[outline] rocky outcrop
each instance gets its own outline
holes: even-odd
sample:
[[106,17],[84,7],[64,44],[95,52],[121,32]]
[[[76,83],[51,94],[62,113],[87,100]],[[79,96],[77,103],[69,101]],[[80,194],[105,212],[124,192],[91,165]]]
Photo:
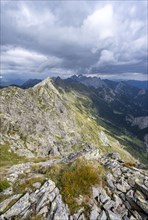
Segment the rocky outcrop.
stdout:
[[[14,194],[12,191],[8,198],[3,200],[0,204],[1,215],[0,220],[9,219],[26,219],[40,216],[41,219],[50,220],[50,219],[57,220],[57,219],[64,220],[87,220],[85,219],[95,220],[148,220],[148,206],[147,202],[148,196],[148,174],[147,170],[137,168],[133,165],[130,166],[122,161],[118,153],[110,153],[106,155],[99,155],[99,152],[93,152],[92,148],[91,150],[84,151],[74,155],[70,155],[64,158],[60,159],[60,162],[66,163],[71,162],[80,157],[85,156],[89,160],[99,161],[108,171],[106,175],[106,185],[92,186],[92,193],[89,204],[89,210],[85,211],[83,207],[73,214],[70,214],[69,208],[63,201],[59,190],[51,179],[46,180],[43,185],[35,184],[37,189],[34,191],[28,191],[22,194]],[[26,167],[27,172],[32,172],[28,170],[32,164],[30,163],[24,165],[16,165],[7,171],[8,178],[13,173],[16,177],[20,166],[21,166],[24,173],[25,171],[24,167]],[[59,163],[59,158],[50,162],[40,162],[39,165],[48,166],[54,163]],[[17,177],[14,181],[10,182],[13,184],[17,181]],[[13,200],[13,205],[10,205]]]
[[[26,219],[32,216],[36,217],[34,216],[40,215],[45,219],[55,219],[68,220],[68,216],[69,214],[67,206],[63,203],[61,196],[58,189],[55,185],[53,181],[49,180],[47,180],[42,187],[36,190],[35,192],[29,193],[28,192],[21,196],[15,204],[3,214],[1,215],[1,219],[12,219],[17,216],[21,219]],[[6,199],[3,203],[3,207],[5,203],[5,207],[7,202]]]
[[141,130],[147,128],[148,126],[148,117],[147,116],[143,117],[142,116],[140,117],[135,117],[135,119],[132,115],[128,115],[127,117],[126,115],[126,121],[130,123],[132,127],[133,126],[138,126],[140,130],[141,128]]
[[100,88],[105,87],[107,86],[105,82],[99,78],[97,77],[87,77],[82,75],[78,75],[77,77],[77,75],[73,75],[72,77],[68,79],[68,81],[72,80],[73,81],[79,82],[89,87]]
[[72,146],[82,142],[82,137],[80,134],[80,128],[77,123],[77,119],[73,112],[72,106],[64,95],[58,91],[53,84],[49,77],[47,79],[36,85],[32,88],[24,90],[16,87],[10,87],[1,89],[1,105],[0,109],[1,113],[1,122],[2,144],[7,142],[12,150],[20,156],[25,156],[29,158],[34,157],[42,156],[43,157],[50,155],[62,155],[67,153],[73,152]]
[[106,135],[102,130],[99,135],[100,140],[104,146],[108,146],[109,145],[109,141]]
[[141,129],[144,129],[148,127],[148,116],[144,116],[146,117],[135,117],[133,121],[132,122],[131,126],[138,126],[140,130]]

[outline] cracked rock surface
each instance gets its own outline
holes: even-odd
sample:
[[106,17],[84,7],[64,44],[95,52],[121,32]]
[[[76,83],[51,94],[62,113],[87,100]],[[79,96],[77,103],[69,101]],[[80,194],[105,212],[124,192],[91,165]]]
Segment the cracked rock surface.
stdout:
[[[12,219],[33,219],[32,216],[40,216],[40,219],[51,220],[88,220],[86,219],[95,220],[147,220],[148,218],[148,174],[147,170],[134,167],[126,167],[123,161],[121,161],[118,153],[111,153],[97,158],[98,152],[96,152],[95,157],[107,170],[106,179],[106,186],[97,185],[92,187],[91,200],[91,204],[88,210],[86,212],[82,206],[75,214],[71,214],[69,210],[68,205],[64,203],[62,197],[58,188],[51,179],[47,179],[42,185],[38,183],[35,184],[37,189],[30,192],[29,191],[22,194],[14,194],[12,190],[7,194],[7,198],[0,203],[1,220]],[[15,165],[7,171],[6,177],[14,184],[18,177],[18,168],[21,166],[24,173],[25,171],[25,163],[24,165]],[[80,152],[74,155],[60,159],[63,163],[68,163],[81,156],[85,156],[92,159],[95,153],[91,151],[83,152]],[[26,170],[28,170],[33,163],[26,163]],[[43,166],[47,166],[51,163],[46,162],[46,165],[43,161]],[[53,162],[55,163],[59,163],[59,158]],[[9,178],[13,174],[16,178]],[[14,201],[12,205],[10,205],[12,201]],[[6,192],[2,192],[1,195],[3,194]]]

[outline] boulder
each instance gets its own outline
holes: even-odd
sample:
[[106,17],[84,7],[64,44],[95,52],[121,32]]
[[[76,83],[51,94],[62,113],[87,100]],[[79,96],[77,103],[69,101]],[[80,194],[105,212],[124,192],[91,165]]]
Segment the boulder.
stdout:
[[115,189],[115,187],[113,183],[114,179],[113,175],[111,173],[107,173],[106,178],[107,185],[114,191]]
[[115,160],[120,160],[121,158],[119,153],[115,152],[111,153],[110,153],[106,156],[108,157]]

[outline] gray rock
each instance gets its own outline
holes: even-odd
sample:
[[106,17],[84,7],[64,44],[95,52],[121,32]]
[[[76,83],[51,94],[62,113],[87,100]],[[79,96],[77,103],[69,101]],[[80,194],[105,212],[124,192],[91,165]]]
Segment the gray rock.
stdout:
[[98,160],[101,156],[101,154],[98,149],[93,149],[95,150],[90,151],[85,154],[84,153],[84,157],[88,160]]
[[24,174],[26,170],[28,170],[29,168],[29,172],[32,165],[34,164],[31,162],[27,162],[29,163],[25,163],[14,165],[10,168],[9,167],[8,174],[7,180],[9,181],[13,184],[18,178],[18,177],[20,174]]
[[126,216],[125,217],[124,215],[123,220],[131,220]]
[[54,199],[59,192],[58,193],[58,189],[55,188],[55,186],[54,182],[53,182],[50,180],[48,180],[48,181],[44,183],[44,184],[41,188],[37,195],[40,198],[37,203],[36,207],[36,211],[39,212],[40,209],[44,207],[43,206],[47,205],[54,200]]
[[98,220],[107,220],[107,216],[104,210],[102,212],[101,210],[100,216],[99,214]]
[[118,183],[117,185],[116,183],[116,188],[120,191],[124,193],[127,191],[125,187],[122,185]]
[[144,195],[148,197],[148,188],[144,185],[142,185],[136,182],[135,184],[135,188],[141,191]]
[[90,220],[97,220],[100,212],[102,210],[99,208],[94,204],[91,211],[90,216]]
[[51,205],[50,212],[48,214],[47,220],[52,220],[50,219],[59,220],[68,220],[69,213],[67,208],[63,202],[61,196],[62,195],[58,195],[52,203]]
[[0,212],[2,212],[8,207],[9,203],[13,201],[13,200],[17,200],[21,195],[22,194],[19,194],[11,196],[2,202],[0,204]]
[[3,219],[5,217],[6,219],[10,219],[14,216],[22,215],[21,214],[22,211],[30,206],[29,197],[29,193],[27,193],[17,201],[11,208],[2,215]]
[[115,207],[116,209],[119,205],[123,204],[123,203],[119,196],[115,194],[113,194],[113,198],[115,202]]
[[120,195],[120,197],[123,201],[123,203],[126,199],[125,194],[124,193],[120,193],[119,197]]
[[[138,204],[134,201],[134,199],[128,196],[126,196],[126,198],[128,201],[130,205],[129,209],[138,210],[136,211],[140,212],[143,210],[138,206],[140,205],[136,205]],[[126,203],[125,202],[125,204],[126,204]]]
[[148,179],[144,180],[144,184],[148,189],[148,180],[146,180]]
[[134,126],[136,125],[140,128],[138,129],[143,129],[148,127],[148,116],[142,117],[143,116],[139,117],[135,117],[133,121],[132,122],[131,126]]
[[109,153],[107,156],[110,158],[115,159],[113,160],[117,160],[121,159],[120,156],[120,154],[116,152],[112,153]]
[[134,197],[134,191],[132,189],[130,190],[125,194],[128,196],[132,198]]
[[132,210],[132,213],[135,217],[137,220],[144,220],[135,209],[133,212]]
[[12,187],[10,187],[6,189],[1,193],[0,194],[1,195],[12,195],[13,191]]
[[137,201],[137,203],[144,212],[148,215],[148,202],[146,201],[144,201],[140,202],[142,201]]
[[106,135],[102,130],[99,134],[99,138],[102,143],[104,146],[108,146],[110,143]]
[[107,210],[112,209],[110,208],[115,207],[115,202],[112,200],[110,200],[106,202],[103,206],[104,209]]
[[121,176],[122,173],[120,168],[117,168],[113,170],[113,176],[117,178],[120,176]]
[[130,218],[130,220],[138,220],[132,215]]
[[79,216],[78,220],[86,220],[86,219],[83,213]]
[[130,209],[132,208],[129,202],[128,201],[124,201],[126,202],[124,203],[128,210],[132,210]]
[[109,220],[122,220],[121,216],[118,214],[116,214],[109,210],[107,210],[107,213]]
[[41,185],[41,183],[39,182],[37,182],[33,184],[33,188],[34,187],[37,189],[39,189]]
[[121,215],[121,217],[128,215],[128,211],[124,204],[119,205],[116,209],[116,206],[113,210],[112,208],[112,211]]
[[101,190],[97,187],[92,187],[92,196],[94,199],[98,197],[99,197],[100,191]]
[[113,181],[114,179],[112,174],[110,173],[109,172],[106,176],[107,185],[113,190],[115,189],[115,187],[113,183]]
[[76,213],[73,214],[72,219],[74,220],[78,220],[79,216],[80,217],[84,210],[84,208],[79,209]]
[[135,185],[135,178],[132,178],[134,177],[130,175],[128,178],[128,180],[127,180],[129,185],[132,187],[136,186]]

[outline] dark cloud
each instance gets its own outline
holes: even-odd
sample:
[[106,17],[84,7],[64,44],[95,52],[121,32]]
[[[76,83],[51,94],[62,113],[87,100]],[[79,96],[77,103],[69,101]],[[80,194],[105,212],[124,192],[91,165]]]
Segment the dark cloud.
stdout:
[[35,1],[11,1],[1,1],[1,44],[2,52],[1,59],[2,75],[11,74],[24,74],[28,77],[38,77],[42,78],[48,75],[60,75],[64,77],[74,74],[96,74],[103,77],[122,78],[128,78],[145,79],[147,72],[147,51],[148,47],[147,42],[147,1],[141,1],[91,1]]

